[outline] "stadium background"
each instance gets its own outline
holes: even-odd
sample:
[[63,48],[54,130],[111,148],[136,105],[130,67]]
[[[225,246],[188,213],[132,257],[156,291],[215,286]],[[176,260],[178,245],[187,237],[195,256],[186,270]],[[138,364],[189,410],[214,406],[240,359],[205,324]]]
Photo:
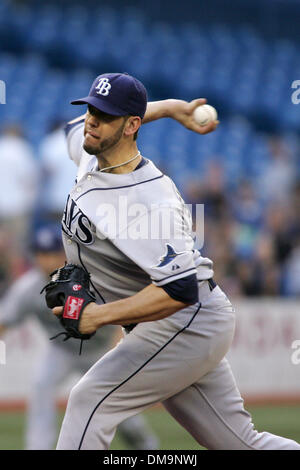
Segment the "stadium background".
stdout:
[[[29,203],[21,210],[12,212],[14,187],[21,187],[15,179],[16,168],[2,166],[2,184],[0,190],[0,288],[1,292],[30,265],[29,246],[31,232],[45,219],[58,220],[61,202],[51,201],[56,189],[63,199],[68,192],[72,170],[62,165],[60,191],[53,186],[55,179],[45,167],[44,155],[62,144],[50,139],[57,124],[77,116],[78,110],[68,104],[70,100],[85,95],[94,77],[102,72],[127,71],[145,82],[151,100],[174,97],[188,100],[203,96],[218,110],[221,123],[217,132],[200,137],[168,119],[145,125],[139,135],[139,149],[175,180],[187,203],[205,203],[205,240],[203,252],[215,261],[215,278],[237,305],[237,333],[231,355],[237,381],[248,402],[275,402],[282,407],[253,409],[255,423],[263,428],[300,440],[300,429],[295,418],[300,396],[300,365],[292,361],[292,342],[300,338],[300,329],[298,300],[300,293],[300,140],[300,107],[292,102],[293,82],[300,79],[300,60],[298,52],[300,0],[232,0],[230,5],[224,0],[172,2],[114,1],[11,1],[3,0],[0,4],[0,79],[6,83],[6,104],[0,104],[0,159],[5,156],[7,137],[14,135],[27,151],[27,182],[20,197],[24,199],[30,193]],[[8,365],[0,365],[0,395],[3,412],[0,416],[0,449],[21,448],[23,414],[15,410],[28,393],[30,369],[37,346],[29,324],[7,335],[7,345],[19,352],[22,343],[22,362],[8,373]],[[165,448],[194,445],[184,432],[163,414],[169,441],[164,441]],[[154,410],[149,419],[161,422],[161,410]],[[13,241],[16,225],[22,235]],[[12,353],[18,363],[18,353]]]

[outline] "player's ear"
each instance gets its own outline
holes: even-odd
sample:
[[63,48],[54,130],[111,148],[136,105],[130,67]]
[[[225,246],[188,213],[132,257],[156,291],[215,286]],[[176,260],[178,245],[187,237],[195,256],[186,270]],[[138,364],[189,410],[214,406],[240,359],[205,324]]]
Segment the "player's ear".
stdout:
[[140,127],[142,122],[140,117],[138,116],[129,116],[126,121],[126,123],[124,129],[124,134],[125,136],[129,136],[133,135],[137,132]]

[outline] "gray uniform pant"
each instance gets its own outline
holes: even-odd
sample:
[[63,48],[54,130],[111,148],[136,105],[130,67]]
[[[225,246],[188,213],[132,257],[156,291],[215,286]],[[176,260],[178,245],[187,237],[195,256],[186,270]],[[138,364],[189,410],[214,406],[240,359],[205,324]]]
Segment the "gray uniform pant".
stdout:
[[[100,355],[104,353],[104,349],[92,354],[84,354],[80,356],[74,351],[66,349],[66,347],[60,346],[53,342],[49,342],[48,346],[45,350],[39,362],[32,385],[31,393],[29,397],[26,436],[26,450],[44,450],[53,449],[57,439],[56,393],[58,386],[68,378],[72,372],[84,374]],[[151,448],[157,448],[157,441],[154,435],[144,419],[142,415],[132,417],[120,424],[119,429],[123,437],[138,449]]]
[[156,403],[161,402],[169,413],[202,445],[209,449],[300,449],[300,445],[293,441],[266,432],[258,433],[254,428],[249,414],[244,410],[243,403],[229,365],[224,357],[229,348],[233,338],[235,317],[231,304],[220,288],[216,286],[211,292],[207,280],[199,284],[199,303],[179,311],[167,318],[158,321],[139,323],[115,348],[110,351],[89,370],[72,390],[60,434],[57,449],[107,449],[112,441],[117,426],[127,418],[147,409]]

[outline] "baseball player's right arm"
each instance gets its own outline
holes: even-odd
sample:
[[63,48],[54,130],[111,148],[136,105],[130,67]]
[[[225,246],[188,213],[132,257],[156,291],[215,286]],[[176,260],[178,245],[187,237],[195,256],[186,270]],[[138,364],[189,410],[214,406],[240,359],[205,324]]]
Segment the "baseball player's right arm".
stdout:
[[218,125],[218,121],[212,122],[205,126],[201,126],[195,122],[193,115],[195,108],[206,103],[206,99],[200,98],[189,102],[183,100],[171,99],[153,102],[148,102],[146,113],[142,122],[142,124],[166,117],[176,120],[181,124],[188,129],[200,134],[206,134],[215,130]]
[[[195,121],[193,117],[193,111],[199,106],[205,104],[207,100],[203,98],[195,99],[189,102],[183,100],[173,99],[169,99],[152,102],[148,102],[146,112],[141,124],[143,124],[163,118],[171,118],[177,121],[187,128],[195,132],[202,134],[206,134],[216,129],[218,121],[210,123],[206,126],[199,126]],[[83,123],[87,114],[83,114],[67,123],[65,129],[67,135],[71,129]]]
[[[190,130],[200,134],[206,134],[216,130],[219,121],[211,122],[205,126],[201,126],[195,122],[193,115],[195,108],[206,103],[206,99],[199,98],[189,102],[182,100],[170,99],[152,102],[148,102],[146,112],[141,124],[143,124],[166,117],[171,118],[177,121],[185,127]],[[85,118],[86,114],[84,114],[67,123],[64,129],[66,134],[69,157],[73,160],[76,165],[79,166],[81,162],[82,157],[85,153],[82,146],[83,145],[84,135],[83,131]]]

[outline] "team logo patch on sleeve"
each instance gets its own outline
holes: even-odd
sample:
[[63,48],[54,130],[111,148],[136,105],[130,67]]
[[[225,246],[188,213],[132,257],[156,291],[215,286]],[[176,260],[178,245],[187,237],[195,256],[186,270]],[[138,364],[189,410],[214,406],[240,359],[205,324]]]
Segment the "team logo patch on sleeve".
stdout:
[[71,296],[69,296],[65,304],[63,315],[64,318],[75,319],[76,321],[79,317],[79,316],[84,299],[82,298],[75,297]]
[[[185,254],[186,252],[187,251],[180,252],[176,252],[174,248],[169,244],[166,244],[167,251],[165,255],[160,258],[160,263],[154,267],[162,267],[173,261],[176,257],[182,254]],[[180,267],[177,265],[176,264],[177,268],[175,269],[177,269]]]

